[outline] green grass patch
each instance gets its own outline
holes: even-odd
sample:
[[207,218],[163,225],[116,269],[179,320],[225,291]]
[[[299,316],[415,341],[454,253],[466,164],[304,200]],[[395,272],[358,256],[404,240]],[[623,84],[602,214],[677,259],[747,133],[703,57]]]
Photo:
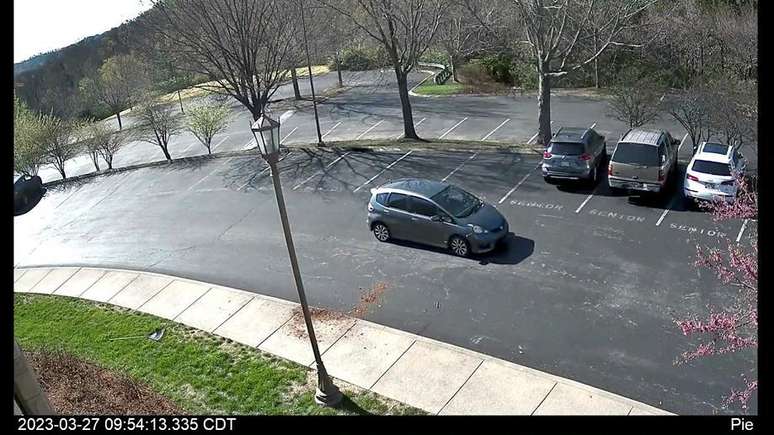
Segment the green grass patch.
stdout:
[[450,81],[442,85],[435,84],[432,80],[428,79],[427,81],[415,89],[414,92],[421,95],[451,95],[468,93],[469,91],[467,86],[461,83],[457,83]]
[[[335,409],[320,407],[314,403],[313,394],[314,388],[313,373],[307,368],[216,336],[153,316],[109,305],[56,296],[16,294],[14,306],[14,334],[23,349],[42,351],[60,350],[143,382],[190,413],[202,414],[258,414],[281,415],[334,414],[424,414],[422,411],[337,381],[346,397],[341,406]],[[165,328],[165,334],[158,343],[144,337],[159,327]],[[141,335],[137,338],[114,339]]]

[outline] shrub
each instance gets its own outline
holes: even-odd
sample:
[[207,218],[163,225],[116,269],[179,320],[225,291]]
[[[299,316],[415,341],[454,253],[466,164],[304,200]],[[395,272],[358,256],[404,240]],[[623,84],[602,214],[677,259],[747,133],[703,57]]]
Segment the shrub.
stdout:
[[449,68],[449,60],[448,56],[445,51],[434,49],[428,49],[420,58],[421,62],[442,64]]
[[[341,54],[341,66],[342,70],[357,71],[362,71],[376,69],[380,68],[389,64],[388,58],[384,50],[379,48],[358,47],[344,49]],[[334,58],[329,60],[329,69],[336,70],[337,66]]]
[[514,81],[511,72],[512,58],[505,55],[490,55],[481,59],[481,63],[485,68],[488,73],[495,81],[507,84],[512,85]]
[[523,89],[530,90],[538,89],[538,76],[534,67],[528,63],[524,62],[514,62],[511,66],[510,72],[514,85]]

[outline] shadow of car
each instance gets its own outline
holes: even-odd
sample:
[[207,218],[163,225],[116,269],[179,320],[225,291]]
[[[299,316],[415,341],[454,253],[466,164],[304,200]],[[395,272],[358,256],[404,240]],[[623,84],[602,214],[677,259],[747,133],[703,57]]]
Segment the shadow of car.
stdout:
[[[467,259],[478,262],[482,265],[492,264],[507,265],[515,265],[520,263],[533,254],[535,244],[533,240],[518,236],[510,231],[496,246],[493,250],[483,254],[470,254]],[[404,240],[390,239],[388,243],[408,248],[417,249],[447,255],[454,255],[449,250],[416,242],[408,241]]]
[[19,177],[14,183],[14,216],[18,216],[26,213],[36,206],[47,190],[43,187],[41,178],[38,175],[30,177],[24,176]]

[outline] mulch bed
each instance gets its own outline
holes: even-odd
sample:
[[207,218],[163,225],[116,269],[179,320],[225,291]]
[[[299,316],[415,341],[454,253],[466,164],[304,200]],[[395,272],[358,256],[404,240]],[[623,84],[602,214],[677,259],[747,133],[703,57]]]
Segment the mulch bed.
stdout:
[[185,414],[170,400],[151,390],[148,386],[134,381],[121,374],[109,371],[92,363],[81,360],[69,354],[60,352],[24,352],[33,367],[54,411],[61,415],[140,415]]

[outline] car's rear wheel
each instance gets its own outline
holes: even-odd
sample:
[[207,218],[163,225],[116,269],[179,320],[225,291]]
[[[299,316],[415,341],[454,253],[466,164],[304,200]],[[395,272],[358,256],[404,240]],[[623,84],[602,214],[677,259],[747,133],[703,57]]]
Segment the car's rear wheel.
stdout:
[[376,223],[372,228],[374,236],[381,242],[385,242],[389,240],[391,236],[389,230],[386,225],[380,223]]
[[449,242],[449,248],[453,254],[462,257],[466,257],[469,255],[470,251],[469,243],[463,238],[459,236],[453,236]]

